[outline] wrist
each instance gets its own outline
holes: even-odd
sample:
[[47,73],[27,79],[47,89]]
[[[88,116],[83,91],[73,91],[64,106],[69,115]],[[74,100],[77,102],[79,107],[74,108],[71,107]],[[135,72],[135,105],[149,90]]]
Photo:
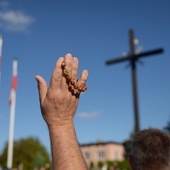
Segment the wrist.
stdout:
[[[73,121],[68,121],[66,122],[54,125],[48,125],[48,128],[51,140],[52,138],[56,138],[54,139],[58,141],[56,142],[59,142],[63,140],[63,139],[67,139],[68,137],[68,136],[72,135],[70,136],[75,136],[72,134],[75,134],[75,130]],[[66,143],[69,140],[65,140]]]
[[55,119],[55,121],[49,122],[47,122],[47,127],[48,125],[49,130],[54,130],[62,128],[63,130],[63,128],[67,128],[74,125],[74,124],[73,120],[74,122],[73,117],[65,119],[57,119],[59,120]]

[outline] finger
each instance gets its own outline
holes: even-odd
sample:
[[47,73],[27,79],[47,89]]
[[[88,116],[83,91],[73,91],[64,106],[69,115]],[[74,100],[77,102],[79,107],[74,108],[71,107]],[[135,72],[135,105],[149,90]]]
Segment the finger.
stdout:
[[[71,54],[69,53],[67,54],[66,54],[64,59],[66,66],[66,68],[65,68],[70,76],[72,76],[72,69],[73,59]],[[64,74],[62,79],[61,90],[63,91],[68,90],[69,86],[68,88],[68,80],[67,82],[66,77]]]
[[78,96],[77,95],[77,89],[75,88],[76,86],[77,81],[78,67],[78,59],[75,57],[73,57],[72,66],[72,72],[71,76],[72,78],[72,83],[71,84],[73,85],[70,86],[72,94],[74,94],[75,95],[76,93],[76,97],[80,97]]
[[69,74],[72,75],[72,70],[73,58],[71,54],[69,53],[65,55],[65,58],[66,68]]
[[[83,86],[85,86],[86,87],[85,90],[88,88],[86,86],[85,84],[87,80],[88,76],[88,71],[86,70],[84,70],[81,75],[80,79],[78,81],[78,89]],[[82,88],[84,89],[84,87]],[[84,90],[83,90],[83,91],[84,91]]]
[[38,75],[36,75],[35,78],[37,82],[38,91],[39,95],[40,104],[42,104],[45,98],[47,91],[48,88],[47,85],[46,81],[40,76]]
[[[80,79],[78,79],[77,83],[78,89],[76,89],[74,91],[74,101],[76,99],[78,103],[78,99],[79,97],[81,92],[84,92],[87,88],[85,84],[87,80],[88,76],[88,71],[86,70],[84,70],[81,75]],[[81,88],[83,87],[83,89],[85,88],[85,90],[80,91],[79,88]]]
[[63,57],[60,57],[57,61],[54,69],[52,75],[50,83],[50,88],[52,89],[56,89],[60,88],[61,83],[62,79],[62,73],[61,64],[64,59]]
[[78,83],[86,83],[88,76],[88,71],[87,70],[83,70],[83,71],[79,80],[78,79]]
[[72,76],[75,81],[77,79],[78,69],[78,59],[75,57],[73,57],[72,71]]

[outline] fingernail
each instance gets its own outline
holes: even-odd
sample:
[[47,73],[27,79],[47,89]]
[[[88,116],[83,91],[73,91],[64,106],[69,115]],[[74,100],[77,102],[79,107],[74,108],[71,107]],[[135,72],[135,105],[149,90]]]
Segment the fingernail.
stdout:
[[66,57],[72,57],[72,56],[69,52],[68,54],[67,52]]
[[38,83],[38,76],[36,74],[35,79]]
[[75,56],[73,59],[74,64],[75,63],[79,62],[78,61],[78,60]]
[[89,71],[85,70],[82,72],[87,75],[89,73],[87,72]]

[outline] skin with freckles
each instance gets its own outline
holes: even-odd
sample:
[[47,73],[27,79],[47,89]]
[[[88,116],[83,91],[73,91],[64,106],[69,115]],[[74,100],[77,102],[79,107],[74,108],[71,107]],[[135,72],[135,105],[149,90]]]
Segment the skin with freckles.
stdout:
[[65,62],[66,66],[65,66],[69,74],[76,82],[78,86],[86,83],[88,76],[88,70],[83,70],[81,74],[80,78],[77,78],[78,72],[78,63],[79,63],[78,59],[70,54],[66,54],[65,57],[60,57],[57,61],[51,77],[49,88],[43,77],[37,75],[36,77],[38,89],[40,105],[42,115],[44,119],[47,124],[49,130],[51,145],[53,170],[87,170],[87,166],[85,161],[80,150],[75,131],[74,126],[73,118],[76,113],[77,106],[78,104],[81,91],[75,88],[70,89],[70,85],[67,81],[66,77],[63,73],[63,70],[61,66],[63,61]]

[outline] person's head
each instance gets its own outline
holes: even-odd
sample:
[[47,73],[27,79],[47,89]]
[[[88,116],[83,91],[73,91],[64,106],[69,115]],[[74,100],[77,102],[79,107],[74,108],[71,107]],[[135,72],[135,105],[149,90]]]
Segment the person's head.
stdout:
[[156,129],[149,129],[147,130],[143,130],[136,134],[133,140],[132,145],[130,157],[131,163],[133,170],[170,170],[170,134],[167,133],[167,132]]

